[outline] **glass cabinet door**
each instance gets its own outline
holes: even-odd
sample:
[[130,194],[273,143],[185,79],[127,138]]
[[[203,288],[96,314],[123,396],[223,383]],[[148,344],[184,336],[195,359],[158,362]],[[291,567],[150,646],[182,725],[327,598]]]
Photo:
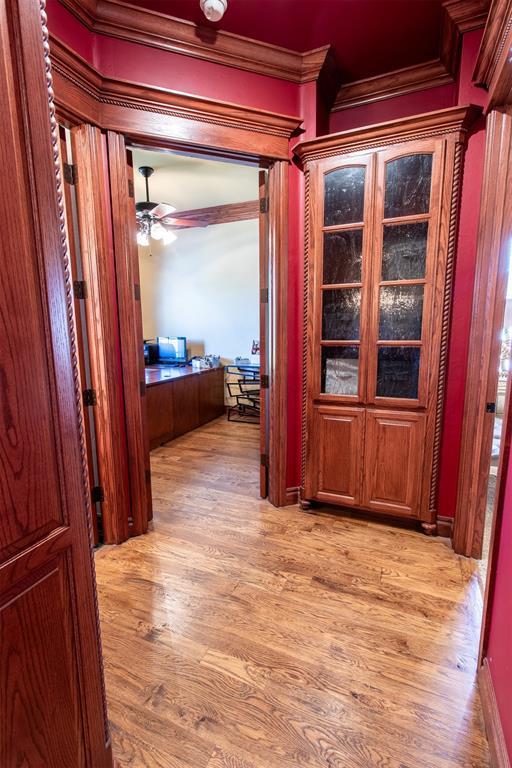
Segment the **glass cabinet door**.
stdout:
[[431,194],[434,169],[434,148],[429,151],[416,151],[393,156],[392,152],[380,153],[375,214],[375,250],[373,255],[372,312],[368,361],[369,373],[368,392],[370,402],[396,404],[403,399],[410,405],[424,405],[427,346],[427,330],[432,278],[432,257],[430,244],[433,240],[436,213]]
[[364,281],[367,273],[365,251],[367,247],[366,216],[369,184],[371,184],[370,171],[371,157],[353,158],[342,166],[338,159],[336,167],[325,169],[321,177],[323,204],[319,247],[323,253],[316,283],[320,294],[320,320],[319,325],[320,347],[320,396],[352,401],[362,398],[364,379],[361,351],[363,319],[366,310]]

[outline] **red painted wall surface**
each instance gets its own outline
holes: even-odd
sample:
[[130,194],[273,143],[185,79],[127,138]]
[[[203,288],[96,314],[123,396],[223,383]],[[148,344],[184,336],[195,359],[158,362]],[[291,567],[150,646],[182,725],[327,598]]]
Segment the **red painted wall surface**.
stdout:
[[491,607],[491,621],[488,647],[486,652],[503,728],[509,756],[512,760],[512,568],[512,461],[508,465],[502,527],[500,542],[493,603]]

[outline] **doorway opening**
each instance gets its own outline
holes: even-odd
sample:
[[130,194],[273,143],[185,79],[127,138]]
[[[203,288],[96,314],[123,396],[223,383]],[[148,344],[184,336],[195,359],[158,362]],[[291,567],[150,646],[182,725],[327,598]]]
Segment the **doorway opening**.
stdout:
[[[134,180],[141,306],[145,364],[146,405],[149,442],[155,472],[154,495],[170,483],[176,498],[200,478],[207,483],[239,487],[240,492],[255,496],[267,497],[268,439],[266,425],[266,361],[268,317],[267,262],[264,241],[265,218],[260,211],[259,197],[266,194],[266,174],[256,164],[182,152],[135,147],[131,149]],[[234,460],[232,452],[244,454],[240,468]]]

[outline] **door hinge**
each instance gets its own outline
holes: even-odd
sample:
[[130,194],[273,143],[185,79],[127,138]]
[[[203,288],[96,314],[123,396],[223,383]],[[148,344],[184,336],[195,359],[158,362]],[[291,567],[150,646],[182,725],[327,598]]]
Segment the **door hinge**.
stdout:
[[486,404],[486,412],[489,413],[496,413],[496,403],[494,402],[489,402],[487,403]]
[[75,280],[73,283],[73,294],[76,299],[87,299],[87,283],[83,280]]
[[91,500],[93,504],[98,503],[104,502],[105,498],[104,490],[102,486],[94,486],[91,490]]
[[267,454],[261,454],[260,457],[260,462],[261,466],[268,468],[269,464],[269,458]]
[[269,298],[269,292],[268,288],[261,288],[260,291],[260,302],[264,304],[268,304]]
[[84,406],[97,406],[97,396],[95,390],[92,388],[83,390],[83,396]]
[[269,378],[268,374],[262,374],[260,378],[260,385],[261,389],[268,389],[269,387]]
[[268,201],[268,197],[263,197],[265,198],[260,198],[260,213],[267,213],[268,211],[269,206]]
[[144,381],[141,381],[140,384],[140,395],[143,396],[146,394],[146,385]]
[[71,164],[67,163],[63,163],[63,173],[65,182],[71,185],[75,185],[77,182],[77,169],[76,165]]
[[147,483],[151,483],[151,470],[149,469],[145,469],[145,480]]
[[128,194],[130,198],[134,198],[134,183],[132,179],[128,179]]
[[134,297],[136,301],[140,301],[141,297],[140,284],[134,284]]

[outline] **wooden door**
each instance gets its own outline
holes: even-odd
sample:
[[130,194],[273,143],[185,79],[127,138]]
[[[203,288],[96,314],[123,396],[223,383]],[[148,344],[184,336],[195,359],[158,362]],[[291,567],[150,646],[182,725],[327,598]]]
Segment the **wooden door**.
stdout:
[[420,514],[425,433],[425,413],[367,409],[366,416],[362,505],[368,509],[394,515],[419,518]]
[[0,629],[0,765],[4,768],[24,766],[105,768],[112,764],[105,704],[92,553],[92,534],[75,333],[72,321],[72,296],[65,241],[61,182],[57,183],[58,159],[58,135],[53,106],[48,54],[48,35],[39,1],[0,0],[0,75],[4,103],[0,147],[2,167],[11,170],[0,195],[1,237],[0,318]]
[[311,470],[308,474],[309,481],[306,490],[306,495],[330,503],[336,503],[348,506],[359,506],[362,502],[361,490],[363,441],[365,412],[362,408],[319,406],[314,409],[314,421],[313,425],[315,440],[311,455]]
[[268,202],[268,172],[260,169],[259,176],[259,199],[260,203],[259,224],[259,271],[260,281],[259,285],[260,295],[259,333],[260,353],[260,490],[260,496],[265,499],[268,494],[269,452],[269,417],[268,386],[264,386],[269,374],[267,362],[268,347],[267,340],[269,325],[269,281],[268,214],[267,210]]

